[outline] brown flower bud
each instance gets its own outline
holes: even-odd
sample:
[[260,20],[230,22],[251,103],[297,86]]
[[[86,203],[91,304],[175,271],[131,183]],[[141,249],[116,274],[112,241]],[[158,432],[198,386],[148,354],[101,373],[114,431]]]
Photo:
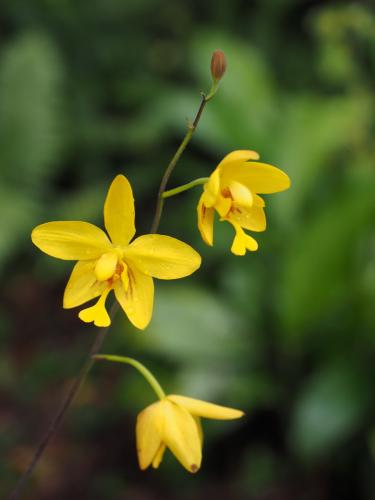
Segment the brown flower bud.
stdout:
[[223,76],[226,70],[227,64],[226,60],[225,55],[222,50],[217,50],[213,53],[211,61],[211,71],[212,77],[214,81],[219,81]]

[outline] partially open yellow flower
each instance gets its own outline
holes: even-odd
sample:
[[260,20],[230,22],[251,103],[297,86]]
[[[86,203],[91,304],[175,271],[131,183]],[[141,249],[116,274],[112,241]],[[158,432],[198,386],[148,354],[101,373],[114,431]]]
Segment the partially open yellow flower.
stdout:
[[197,209],[198,213],[198,226],[203,239],[207,245],[213,246],[213,229],[215,209],[218,213],[221,221],[228,221],[234,228],[236,233],[230,250],[236,255],[244,255],[247,250],[254,251],[259,248],[256,240],[244,232],[244,229],[258,232],[266,230],[266,220],[264,211],[265,201],[258,195],[282,191],[290,187],[290,179],[284,172],[271,165],[250,160],[259,160],[259,155],[255,151],[247,150],[238,150],[227,155],[219,164],[209,178],[208,182],[204,186],[204,191],[199,201]]
[[109,326],[111,321],[105,306],[106,299],[110,291],[114,290],[116,298],[132,323],[138,328],[143,329],[149,324],[152,315],[154,292],[153,277],[166,280],[181,278],[192,274],[200,265],[201,259],[198,253],[188,245],[172,237],[155,234],[142,235],[130,243],[135,233],[134,220],[135,216],[132,190],[127,178],[119,174],[113,181],[109,189],[104,206],[104,223],[110,239],[105,232],[96,226],[86,222],[76,221],[66,221],[50,222],[37,226],[32,232],[31,238],[34,244],[45,253],[57,258],[67,260],[78,260],[73,270],[65,290],[63,302],[64,309],[76,307],[98,296],[99,298],[95,305],[80,311],[79,318],[85,322],[94,322],[95,326],[104,327]]
[[177,395],[170,395],[149,406],[138,415],[136,429],[137,450],[140,467],[142,471],[151,465],[156,469],[161,462],[167,446],[184,467],[190,472],[197,472],[201,466],[203,437],[200,421],[200,417],[223,420],[237,419],[245,415],[242,411],[217,405],[199,400]]

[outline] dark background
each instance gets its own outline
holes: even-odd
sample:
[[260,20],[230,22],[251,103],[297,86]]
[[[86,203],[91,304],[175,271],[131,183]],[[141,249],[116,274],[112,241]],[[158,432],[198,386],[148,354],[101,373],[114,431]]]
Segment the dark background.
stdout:
[[200,188],[167,201],[160,231],[190,243],[203,255],[202,269],[192,277],[174,282],[157,282],[154,318],[145,333],[133,329],[121,313],[116,320],[102,351],[137,357],[154,371],[167,392],[188,395],[244,409],[247,417],[233,422],[205,421],[204,465],[197,475],[189,475],[168,453],[158,471],[139,472],[136,458],[134,432],[136,414],[155,399],[144,380],[129,367],[106,363],[94,368],[59,431],[25,489],[23,498],[32,500],[101,499],[167,500],[171,499],[330,500],[369,500],[375,498],[374,356],[375,352],[374,115],[375,18],[369,2],[284,1],[72,0],[3,0],[0,9],[0,353],[0,497],[5,497],[24,468],[66,388],[77,373],[93,339],[93,327],[80,323],[76,310],[62,310],[62,294],[72,264],[50,258],[32,246],[29,235],[33,226],[48,220],[87,220],[102,225],[102,207],[108,186],[116,173],[125,173],[134,187],[138,234],[149,231],[160,177],[199,104],[199,90],[208,90],[210,53],[219,47],[227,54],[228,70],[217,96],[208,104],[198,130],[171,179],[170,187],[210,174],[225,153],[243,147],[258,150],[263,161],[277,165],[291,175],[292,189],[267,198],[268,230],[258,236],[260,251],[238,258],[229,253],[233,230],[217,223],[215,247],[207,248],[199,238],[195,212]]

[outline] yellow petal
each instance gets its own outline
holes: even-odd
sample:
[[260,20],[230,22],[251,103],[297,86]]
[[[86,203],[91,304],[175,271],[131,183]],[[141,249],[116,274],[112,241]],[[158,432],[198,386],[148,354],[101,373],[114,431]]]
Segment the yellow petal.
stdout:
[[258,250],[258,244],[255,239],[243,232],[241,228],[235,226],[236,230],[236,234],[233,241],[231,248],[232,253],[236,255],[241,256],[245,255],[247,250],[254,251]]
[[227,197],[224,197],[220,195],[217,199],[217,201],[215,205],[215,209],[219,212],[220,217],[225,217],[228,213],[231,208],[232,204],[232,199]]
[[111,244],[104,231],[92,224],[80,221],[56,221],[42,224],[38,226],[32,231],[31,238],[34,244],[41,250],[47,254],[60,259],[67,260],[88,260],[100,257],[103,252],[107,251]]
[[135,233],[135,229],[134,220],[135,216],[133,195],[131,185],[125,176],[121,175],[117,175],[110,186],[106,199],[104,207],[104,220],[106,229],[113,243],[119,245],[127,245]]
[[250,208],[253,204],[254,199],[251,191],[245,185],[238,182],[234,180],[231,180],[228,186],[232,196],[234,202],[235,202],[242,206]]
[[199,437],[201,445],[201,449],[203,446],[203,441],[204,439],[202,425],[201,426],[201,421],[200,417],[193,415],[192,415],[197,427]]
[[162,432],[162,440],[186,469],[190,472],[197,472],[200,467],[202,458],[201,443],[196,423],[188,411],[184,408],[167,400],[163,400],[164,410],[164,424]]
[[243,416],[245,413],[239,410],[214,404],[200,400],[182,396],[176,395],[168,395],[167,399],[174,402],[183,407],[192,415],[211,419],[226,420],[230,420],[239,418]]
[[146,274],[161,279],[175,279],[184,277],[193,273],[201,265],[201,256],[190,246],[177,239],[167,236],[155,234],[151,234],[141,236],[134,240],[124,251],[124,256],[125,260],[130,261],[141,271]]
[[94,322],[94,325],[98,327],[107,327],[112,323],[105,306],[105,303],[107,296],[111,289],[107,288],[102,294],[97,303],[90,307],[80,311],[78,317],[83,321],[87,323]]
[[121,279],[123,287],[125,292],[128,290],[129,284],[129,274],[128,267],[126,263],[122,262],[122,264],[124,268],[121,274]]
[[158,468],[163,458],[166,447],[164,443],[160,445],[159,449],[156,454],[152,462],[152,467],[156,469]]
[[225,165],[229,164],[238,163],[244,162],[250,160],[258,160],[260,155],[256,152],[251,150],[238,150],[232,152],[225,156],[223,160],[219,163],[218,168],[222,169]]
[[209,208],[204,205],[203,201],[203,197],[202,195],[197,206],[198,222],[198,228],[202,237],[202,238],[207,245],[212,246],[213,244],[213,233],[214,215],[215,211],[214,208]]
[[286,173],[279,169],[271,165],[258,162],[244,162],[244,163],[233,165],[228,164],[228,167],[223,168],[222,181],[223,185],[233,180],[241,183],[248,187],[253,193],[264,193],[264,194],[282,191],[290,187],[290,180]]
[[129,319],[133,324],[135,326],[140,329],[145,329],[151,320],[153,307],[154,291],[153,281],[151,277],[144,274],[134,267],[128,269],[129,284],[126,292],[123,285],[123,279],[116,281],[114,285],[115,296]]
[[257,251],[258,249],[258,244],[256,240],[251,236],[247,234],[245,234],[245,241],[246,249],[250,251]]
[[107,285],[106,283],[100,283],[96,280],[96,276],[94,271],[96,262],[96,260],[89,261],[78,261],[74,267],[65,289],[63,301],[63,307],[67,309],[75,307],[80,305],[102,294]]
[[118,255],[114,252],[109,252],[102,255],[98,260],[95,266],[95,274],[98,281],[103,281],[107,280],[112,277],[115,272],[118,259]]
[[244,232],[240,225],[231,218],[225,219],[232,224],[236,232],[231,248],[232,253],[239,256],[245,255],[247,250],[254,251],[258,250],[258,244],[255,239],[248,235]]
[[212,207],[215,203],[220,191],[220,172],[216,168],[209,178],[208,182],[204,186],[203,201],[206,207]]
[[259,195],[255,194],[253,194],[254,201],[254,205],[260,207],[265,207],[265,201]]
[[155,460],[160,459],[156,467],[158,466],[161,460],[160,449],[162,445],[161,436],[161,428],[162,430],[164,420],[163,407],[159,401],[149,406],[138,415],[136,425],[136,442],[139,465],[142,470],[146,469]]
[[255,206],[248,208],[241,206],[235,204],[232,211],[228,217],[228,219],[237,223],[242,227],[249,230],[260,232],[266,230],[266,218],[264,210],[262,207]]

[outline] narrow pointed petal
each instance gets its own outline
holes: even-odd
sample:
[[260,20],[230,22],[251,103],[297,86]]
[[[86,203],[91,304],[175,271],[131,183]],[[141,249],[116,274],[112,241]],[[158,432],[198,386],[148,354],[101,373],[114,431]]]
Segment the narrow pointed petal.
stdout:
[[[160,454],[160,449],[162,448],[161,433],[164,421],[163,408],[160,401],[149,406],[138,415],[136,425],[136,440],[138,460],[141,470],[146,469],[152,462],[154,467],[158,466],[160,464],[162,457],[162,453]],[[154,461],[158,464],[155,466],[154,465]]]
[[163,458],[166,448],[165,444],[164,443],[160,445],[159,449],[156,454],[152,462],[152,467],[156,469],[158,468]]
[[153,307],[154,293],[153,279],[151,277],[144,274],[134,267],[128,268],[128,276],[129,280],[126,292],[123,285],[124,278],[115,282],[114,289],[116,298],[129,319],[134,326],[140,329],[145,329],[151,320]]
[[219,163],[218,168],[222,169],[224,167],[229,164],[240,163],[245,162],[251,160],[258,160],[260,155],[256,152],[251,150],[238,150],[232,152],[225,156],[221,162]]
[[125,176],[121,175],[117,175],[110,186],[106,199],[104,207],[104,220],[106,229],[113,243],[119,245],[127,245],[133,237],[135,233],[135,226],[134,221],[135,217],[134,200],[131,185]]
[[108,295],[111,289],[107,288],[102,294],[97,303],[90,307],[85,309],[81,310],[78,315],[81,320],[87,323],[93,322],[95,326],[100,327],[107,327],[111,324],[111,320],[105,306],[105,302]]
[[63,307],[67,309],[76,307],[102,294],[107,285],[106,283],[98,283],[94,270],[97,260],[92,260],[90,261],[78,261],[74,267],[65,289],[63,301]]
[[127,261],[131,261],[137,268],[145,274],[161,279],[175,279],[184,277],[193,273],[201,265],[201,257],[191,246],[176,239],[168,236],[153,234],[141,236],[134,240],[124,251],[124,257]]
[[213,244],[213,236],[214,216],[215,212],[214,208],[209,208],[204,205],[203,201],[203,197],[202,195],[197,206],[198,224],[198,228],[203,240],[207,245],[212,246]]
[[196,423],[194,419],[186,409],[181,406],[167,400],[163,400],[164,410],[164,422],[162,440],[186,469],[190,472],[197,472],[200,468],[202,456],[201,443]]
[[235,204],[233,210],[228,217],[231,221],[235,222],[242,227],[246,229],[258,232],[263,232],[266,228],[266,218],[265,213],[263,208],[261,207],[254,206],[250,208],[245,207]]
[[230,420],[239,418],[243,416],[245,413],[239,410],[214,404],[200,400],[182,396],[176,395],[168,395],[167,399],[174,402],[183,407],[192,415],[211,419],[226,420]]
[[88,260],[97,258],[112,245],[103,230],[92,224],[80,221],[55,221],[42,224],[38,226],[32,231],[31,238],[34,244],[41,250],[50,256],[65,260]]
[[281,170],[271,165],[258,162],[245,162],[237,165],[229,166],[224,170],[222,179],[223,185],[231,180],[234,180],[247,186],[252,192],[256,193],[265,194],[283,191],[290,187],[290,180],[287,174]]

